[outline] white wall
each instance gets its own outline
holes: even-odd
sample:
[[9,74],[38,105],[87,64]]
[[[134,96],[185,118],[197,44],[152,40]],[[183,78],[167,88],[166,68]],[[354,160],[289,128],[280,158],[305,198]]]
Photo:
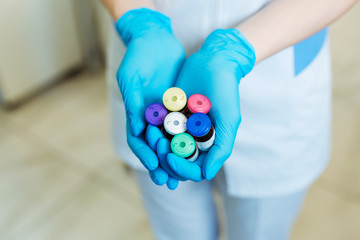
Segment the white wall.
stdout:
[[112,27],[112,19],[106,9],[100,2],[99,0],[93,0],[94,12],[95,19],[97,27],[97,32],[99,36],[100,49],[102,53],[105,56],[107,48],[109,31],[109,28]]
[[0,0],[0,87],[4,100],[11,102],[16,101],[42,86],[49,83],[56,76],[77,65],[82,64],[82,59],[79,40],[77,33],[77,28],[72,4],[72,0]]

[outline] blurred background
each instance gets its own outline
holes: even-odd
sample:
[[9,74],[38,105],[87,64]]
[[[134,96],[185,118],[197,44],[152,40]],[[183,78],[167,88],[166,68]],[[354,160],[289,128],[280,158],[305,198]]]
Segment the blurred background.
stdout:
[[[0,115],[0,240],[107,239],[153,239],[139,192],[131,172],[117,158],[112,148],[110,137],[110,124],[104,63],[108,30],[111,26],[109,16],[97,0],[65,0],[59,1],[37,0],[18,1],[2,0],[0,4],[0,96],[1,100]],[[360,27],[360,3],[348,13],[331,27],[332,58],[334,79],[333,88],[333,138],[332,159],[326,171],[311,188],[303,210],[292,234],[292,240],[347,239],[345,240],[360,240]]]

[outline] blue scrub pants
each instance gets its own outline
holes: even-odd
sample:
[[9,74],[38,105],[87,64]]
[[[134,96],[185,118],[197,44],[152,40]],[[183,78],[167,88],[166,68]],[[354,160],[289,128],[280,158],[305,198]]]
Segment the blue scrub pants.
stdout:
[[160,187],[154,184],[146,172],[139,171],[135,171],[138,184],[139,184],[144,204],[147,211],[151,226],[156,239],[159,240],[213,240],[218,239],[219,228],[218,219],[213,193],[213,188],[217,189],[221,196],[224,210],[225,224],[227,239],[232,240],[284,240],[289,238],[292,227],[300,211],[308,189],[302,191],[282,196],[262,198],[250,198],[234,197],[227,194],[224,174],[221,170],[212,182],[205,181],[198,183],[190,181],[180,182],[177,190],[171,191],[164,186]]

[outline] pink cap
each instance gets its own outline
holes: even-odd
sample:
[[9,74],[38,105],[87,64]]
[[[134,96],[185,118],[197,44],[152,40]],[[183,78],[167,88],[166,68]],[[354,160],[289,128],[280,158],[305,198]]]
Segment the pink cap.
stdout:
[[188,100],[187,106],[192,113],[202,113],[206,114],[210,111],[211,105],[211,103],[209,99],[205,96],[201,94],[195,94],[191,96],[190,97]]

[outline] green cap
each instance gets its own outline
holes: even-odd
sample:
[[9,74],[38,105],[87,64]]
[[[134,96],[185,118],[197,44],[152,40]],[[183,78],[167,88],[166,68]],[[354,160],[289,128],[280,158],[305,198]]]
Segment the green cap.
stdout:
[[192,155],[196,148],[196,143],[194,139],[190,134],[186,133],[181,133],[176,135],[175,136],[171,142],[171,149],[173,153],[180,157],[186,158]]

